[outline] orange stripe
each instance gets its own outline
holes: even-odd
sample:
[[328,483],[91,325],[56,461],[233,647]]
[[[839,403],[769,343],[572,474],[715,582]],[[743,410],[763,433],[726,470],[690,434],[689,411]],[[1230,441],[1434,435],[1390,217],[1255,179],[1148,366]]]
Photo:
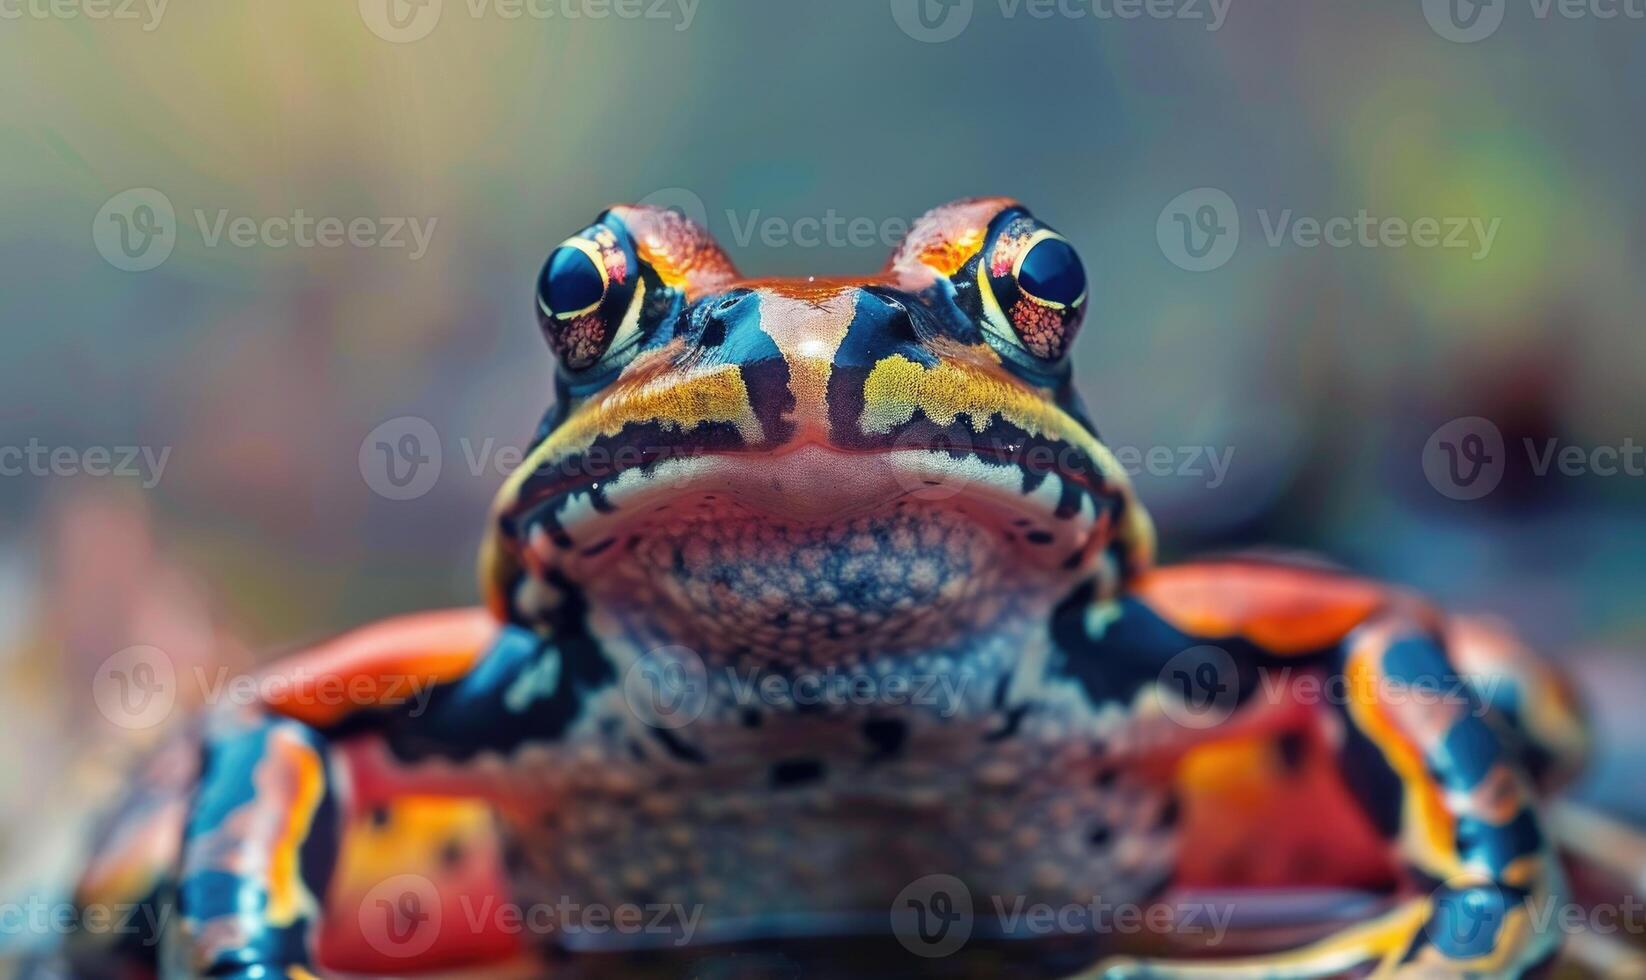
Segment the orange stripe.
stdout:
[[1386,591],[1373,583],[1305,568],[1249,562],[1195,564],[1164,568],[1149,573],[1137,584],[1136,593],[1160,616],[1182,632],[1201,637],[1243,636],[1275,654],[1294,654],[1323,649],[1339,641],[1388,601]]
[[473,666],[498,633],[498,624],[488,611],[476,608],[427,613],[396,618],[352,632],[280,663],[262,678],[266,705],[272,710],[315,727],[330,727],[358,710],[407,702],[427,688],[463,677]]

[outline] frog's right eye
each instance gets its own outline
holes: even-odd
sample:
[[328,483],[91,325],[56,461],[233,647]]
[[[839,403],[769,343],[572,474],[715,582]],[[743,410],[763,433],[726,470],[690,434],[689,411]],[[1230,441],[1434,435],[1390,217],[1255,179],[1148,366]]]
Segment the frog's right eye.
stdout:
[[706,231],[677,213],[652,206],[617,206],[602,214],[597,222],[553,249],[537,279],[536,304],[539,325],[565,372],[581,384],[596,385],[633,359],[649,340],[667,340],[668,325],[688,301],[724,288],[739,276],[724,252]]
[[576,245],[564,245],[553,252],[544,267],[539,285],[539,294],[544,310],[554,316],[573,316],[592,311],[604,296],[607,288],[607,276],[598,256],[591,254],[592,250]]
[[639,318],[638,263],[625,237],[604,225],[596,225],[556,247],[545,263],[537,282],[537,306],[539,323],[549,344],[567,372],[578,373],[596,366],[616,346],[627,325],[631,334]]

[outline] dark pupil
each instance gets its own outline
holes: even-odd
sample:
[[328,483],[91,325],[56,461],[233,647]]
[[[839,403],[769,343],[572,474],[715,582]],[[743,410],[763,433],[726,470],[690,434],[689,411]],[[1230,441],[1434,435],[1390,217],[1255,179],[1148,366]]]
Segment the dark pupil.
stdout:
[[1033,296],[1043,300],[1068,305],[1085,294],[1087,286],[1086,276],[1079,258],[1068,243],[1059,239],[1045,239],[1033,247],[1021,264],[1019,278],[1020,287]]
[[589,256],[579,249],[567,246],[554,250],[545,265],[539,284],[540,292],[549,310],[556,314],[564,314],[582,310],[600,301],[604,292],[602,277]]

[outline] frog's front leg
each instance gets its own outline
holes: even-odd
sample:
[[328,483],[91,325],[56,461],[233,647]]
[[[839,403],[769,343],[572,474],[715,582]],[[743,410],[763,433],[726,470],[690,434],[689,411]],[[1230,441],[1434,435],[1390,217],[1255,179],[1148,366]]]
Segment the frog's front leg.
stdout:
[[[343,801],[334,749],[361,739],[377,739],[405,757],[459,761],[482,751],[507,749],[522,741],[553,739],[575,713],[584,676],[574,669],[552,670],[562,697],[527,713],[507,709],[523,689],[535,691],[545,663],[561,656],[553,643],[530,631],[510,626],[496,632],[483,656],[470,651],[457,671],[429,658],[427,637],[376,627],[391,642],[371,647],[372,634],[350,640],[362,654],[344,662],[321,659],[319,676],[369,680],[364,690],[385,692],[385,700],[367,698],[338,712],[333,706],[276,702],[215,717],[206,733],[199,784],[186,824],[177,896],[179,926],[163,953],[168,975],[253,978],[305,978],[317,975],[316,942],[324,899],[337,861]],[[397,792],[490,798],[502,789],[480,779],[454,780],[452,765],[435,765],[425,779],[410,771],[397,784]],[[425,700],[387,695],[410,691],[428,677],[440,678]]]
[[[1347,765],[1381,765],[1399,786],[1399,847],[1417,879],[1440,883],[1427,893],[1407,898],[1384,916],[1301,949],[1271,957],[1199,962],[1111,961],[1096,973],[1107,980],[1226,978],[1327,978],[1370,967],[1374,976],[1511,980],[1531,976],[1546,966],[1558,951],[1559,937],[1539,928],[1536,910],[1557,897],[1563,882],[1550,845],[1540,828],[1531,783],[1490,718],[1447,657],[1437,623],[1425,611],[1407,610],[1381,613],[1348,635],[1339,658],[1346,696],[1336,708],[1347,723],[1344,751]],[[1390,804],[1369,789],[1363,802],[1373,810]]]
[[336,859],[340,827],[337,783],[323,735],[301,722],[249,711],[214,718],[206,733],[200,787],[185,828],[182,866],[177,888],[180,948],[174,948],[167,972],[194,976],[254,978],[311,976],[320,908]]

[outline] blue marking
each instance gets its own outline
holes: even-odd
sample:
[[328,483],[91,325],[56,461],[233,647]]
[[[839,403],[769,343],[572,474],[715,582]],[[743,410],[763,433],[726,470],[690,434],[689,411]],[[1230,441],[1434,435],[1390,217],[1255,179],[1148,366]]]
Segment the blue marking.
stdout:
[[854,317],[834,358],[835,367],[871,370],[890,355],[898,354],[927,368],[937,366],[939,358],[922,343],[912,312],[920,307],[895,301],[869,290],[859,290]]
[[1441,744],[1431,755],[1431,767],[1445,785],[1453,790],[1467,791],[1479,786],[1492,769],[1508,759],[1497,736],[1482,718],[1472,715],[1458,720],[1446,734]]
[[1495,875],[1500,875],[1516,860],[1539,853],[1544,849],[1546,841],[1538,826],[1536,817],[1530,809],[1523,809],[1508,823],[1500,826],[1488,823],[1475,817],[1462,817],[1458,819],[1457,832],[1459,850],[1468,861],[1484,863]]

